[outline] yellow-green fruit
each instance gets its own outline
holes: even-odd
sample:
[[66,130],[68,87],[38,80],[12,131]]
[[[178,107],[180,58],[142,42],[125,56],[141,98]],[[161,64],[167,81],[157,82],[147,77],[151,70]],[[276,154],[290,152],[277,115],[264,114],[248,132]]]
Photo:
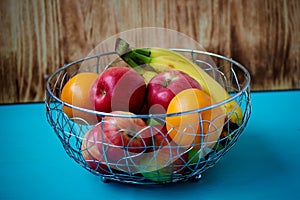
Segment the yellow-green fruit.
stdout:
[[172,178],[172,168],[167,166],[161,166],[161,165],[158,160],[157,162],[155,159],[151,158],[148,157],[141,160],[140,163],[141,174],[147,179],[157,182],[166,182],[171,180]]
[[142,175],[147,179],[156,182],[167,182],[172,180],[177,177],[181,176],[181,174],[185,171],[187,163],[188,157],[186,153],[180,153],[181,150],[176,149],[174,145],[173,148],[164,147],[153,152],[148,153],[141,159],[137,168]]

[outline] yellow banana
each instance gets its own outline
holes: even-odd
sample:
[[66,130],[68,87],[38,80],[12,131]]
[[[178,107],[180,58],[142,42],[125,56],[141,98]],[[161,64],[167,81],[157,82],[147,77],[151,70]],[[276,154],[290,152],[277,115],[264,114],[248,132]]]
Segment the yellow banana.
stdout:
[[[157,73],[171,69],[181,70],[189,75],[199,82],[204,92],[208,94],[217,102],[221,102],[229,98],[230,96],[226,90],[212,77],[196,64],[181,54],[171,50],[163,48],[152,47],[150,48],[136,48],[130,49],[129,44],[125,41],[121,39],[117,40],[116,49],[117,52],[125,61],[129,59],[134,62],[134,64],[126,62],[133,67],[138,66],[145,64],[150,65]],[[240,125],[242,120],[242,110],[238,104],[233,100],[222,105],[231,123],[235,123],[236,125]]]

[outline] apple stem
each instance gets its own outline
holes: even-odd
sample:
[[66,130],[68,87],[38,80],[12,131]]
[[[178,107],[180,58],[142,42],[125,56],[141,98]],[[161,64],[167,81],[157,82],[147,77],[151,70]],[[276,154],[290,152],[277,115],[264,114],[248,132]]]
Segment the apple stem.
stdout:
[[164,81],[162,86],[165,88],[167,88],[168,84],[169,86],[172,81],[171,79],[166,79],[165,82]]

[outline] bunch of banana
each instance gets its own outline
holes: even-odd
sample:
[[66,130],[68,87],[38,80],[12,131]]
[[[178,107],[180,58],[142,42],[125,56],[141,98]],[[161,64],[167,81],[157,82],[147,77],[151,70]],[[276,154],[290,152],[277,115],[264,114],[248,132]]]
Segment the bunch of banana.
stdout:
[[[220,102],[226,100],[231,96],[228,93],[219,83],[196,64],[181,54],[171,50],[163,48],[152,47],[150,48],[130,48],[129,44],[124,40],[118,37],[116,44],[116,51],[122,59],[145,78],[146,82],[150,80],[154,76],[158,73],[164,71],[171,69],[181,70],[189,75],[199,82],[204,92],[210,95],[216,102]],[[235,124],[239,126],[242,120],[242,111],[239,105],[233,100],[223,105],[222,106],[229,117],[230,122]]]

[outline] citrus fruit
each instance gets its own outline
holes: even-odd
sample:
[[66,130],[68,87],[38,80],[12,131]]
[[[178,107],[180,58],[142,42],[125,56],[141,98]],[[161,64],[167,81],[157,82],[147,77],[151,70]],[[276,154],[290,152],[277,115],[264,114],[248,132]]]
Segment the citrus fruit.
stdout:
[[[61,100],[69,104],[82,108],[94,110],[91,102],[90,101],[89,94],[90,88],[94,81],[97,79],[98,75],[97,73],[89,72],[81,72],[72,77],[64,86],[61,93]],[[72,118],[77,122],[83,122],[85,121],[90,124],[93,124],[97,122],[97,116],[92,114],[75,109],[65,105],[63,107],[64,112],[66,113],[68,117]]]
[[[226,115],[224,111],[221,107],[215,107],[208,109],[204,109],[211,105],[215,103],[213,99],[210,96],[200,89],[191,88],[182,91],[175,96],[168,105],[167,114],[179,113],[173,116],[169,115],[166,119],[166,127],[169,133],[169,135],[175,143],[183,147],[188,148],[191,146],[196,149],[199,149],[203,147],[210,147],[214,145],[217,141],[219,137],[222,130],[224,124],[224,120]],[[187,111],[193,111],[191,112],[179,114],[180,112],[184,112]],[[201,110],[196,110],[200,108],[204,108],[200,111]]]

